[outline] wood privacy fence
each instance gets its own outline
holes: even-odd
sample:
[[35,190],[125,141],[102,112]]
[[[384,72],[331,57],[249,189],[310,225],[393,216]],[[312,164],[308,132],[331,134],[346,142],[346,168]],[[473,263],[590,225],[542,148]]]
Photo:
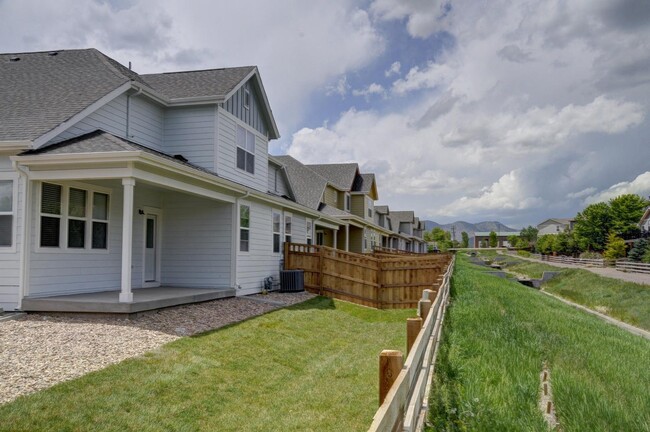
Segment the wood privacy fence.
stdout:
[[422,431],[427,414],[430,385],[433,375],[438,350],[441,331],[449,295],[451,275],[453,271],[454,257],[451,261],[443,277],[442,283],[434,298],[423,300],[421,306],[427,305],[427,307],[421,307],[423,322],[422,328],[409,349],[407,359],[395,375],[389,370],[382,370],[380,357],[380,369],[379,373],[381,398],[381,383],[386,379],[387,371],[394,381],[374,417],[368,432],[389,432],[398,431],[403,432]]
[[304,271],[304,280],[306,291],[380,309],[403,309],[416,308],[424,290],[429,289],[437,291],[442,282],[442,277],[450,264],[451,256],[447,254],[434,254],[394,255],[386,253],[368,254],[357,254],[327,247],[292,243],[285,243],[284,258],[284,267],[288,270],[300,269]]

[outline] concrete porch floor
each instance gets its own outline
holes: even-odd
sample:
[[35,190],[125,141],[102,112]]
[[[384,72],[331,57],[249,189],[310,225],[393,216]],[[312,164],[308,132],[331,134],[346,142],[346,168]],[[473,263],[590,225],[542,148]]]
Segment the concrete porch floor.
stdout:
[[133,303],[119,303],[119,291],[111,291],[42,297],[25,297],[22,302],[22,310],[28,312],[63,312],[96,313],[129,314],[179,305],[207,301],[235,296],[235,288],[213,288],[207,289],[197,288],[164,287],[146,288],[133,289]]

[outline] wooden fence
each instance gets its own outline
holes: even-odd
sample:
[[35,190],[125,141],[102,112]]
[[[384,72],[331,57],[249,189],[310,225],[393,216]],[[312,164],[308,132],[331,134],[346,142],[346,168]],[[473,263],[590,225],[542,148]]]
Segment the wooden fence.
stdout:
[[625,260],[616,260],[616,269],[622,271],[627,272],[650,273],[650,263],[644,263]]
[[303,269],[306,291],[375,308],[398,309],[416,308],[423,292],[426,289],[438,290],[442,282],[442,277],[450,264],[451,256],[447,254],[434,254],[396,255],[385,253],[379,253],[375,255],[346,252],[328,247],[293,243],[285,243],[284,258],[285,269]]
[[542,261],[546,261],[553,262],[569,264],[585,266],[604,267],[606,261],[602,259],[593,259],[577,258],[565,256],[540,255]]
[[393,255],[422,255],[428,253],[426,252],[423,253],[419,252],[407,251],[396,249],[377,246],[374,246],[373,251],[373,255],[385,253]]
[[[428,409],[429,392],[437,355],[441,331],[447,304],[455,256],[451,261],[443,277],[442,283],[434,299],[430,298],[431,306],[424,318],[423,326],[409,351],[406,361],[394,380],[385,398],[374,416],[368,432],[385,432],[400,431],[409,432],[422,430]],[[380,381],[384,379],[380,369]]]

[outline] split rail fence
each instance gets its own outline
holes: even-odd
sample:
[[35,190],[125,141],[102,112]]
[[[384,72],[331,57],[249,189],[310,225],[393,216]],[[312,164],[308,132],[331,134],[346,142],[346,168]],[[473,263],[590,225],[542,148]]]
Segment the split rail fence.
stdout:
[[630,261],[626,260],[616,260],[616,269],[622,271],[627,272],[650,273],[650,263],[646,263]]
[[[443,277],[442,283],[437,292],[425,291],[419,303],[420,319],[415,320],[411,319],[407,320],[407,339],[408,355],[403,365],[401,352],[386,350],[380,357],[379,379],[380,406],[373,419],[369,432],[405,432],[422,431],[428,410],[428,403],[431,385],[450,288],[450,280],[453,270],[455,256],[449,264]],[[411,337],[412,324],[422,325],[420,330],[416,331],[417,337]],[[384,395],[384,387],[387,391]]]
[[303,269],[305,289],[310,292],[380,309],[405,309],[416,308],[424,289],[437,291],[442,283],[443,277],[449,266],[451,255],[445,254],[402,254],[398,255],[382,252],[371,254],[358,254],[322,246],[291,243],[285,243],[284,258],[284,267],[288,270]]
[[605,259],[593,259],[577,258],[566,256],[555,256],[549,255],[531,254],[531,257],[545,261],[568,264],[579,265],[584,266],[605,267]]

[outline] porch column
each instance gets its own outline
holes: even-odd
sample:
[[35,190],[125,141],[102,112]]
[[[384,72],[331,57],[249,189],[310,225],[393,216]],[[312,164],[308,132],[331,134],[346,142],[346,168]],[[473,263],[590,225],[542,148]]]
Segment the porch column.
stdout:
[[336,249],[337,249],[337,242],[338,234],[338,230],[333,230],[333,248]]
[[346,225],[345,228],[346,233],[345,238],[345,251],[348,252],[349,252],[349,225]]
[[131,178],[122,178],[123,192],[123,215],[122,238],[122,258],[121,281],[121,291],[119,295],[119,302],[128,303],[133,303],[133,294],[131,289],[132,275],[132,254],[133,220],[134,196],[135,179]]

